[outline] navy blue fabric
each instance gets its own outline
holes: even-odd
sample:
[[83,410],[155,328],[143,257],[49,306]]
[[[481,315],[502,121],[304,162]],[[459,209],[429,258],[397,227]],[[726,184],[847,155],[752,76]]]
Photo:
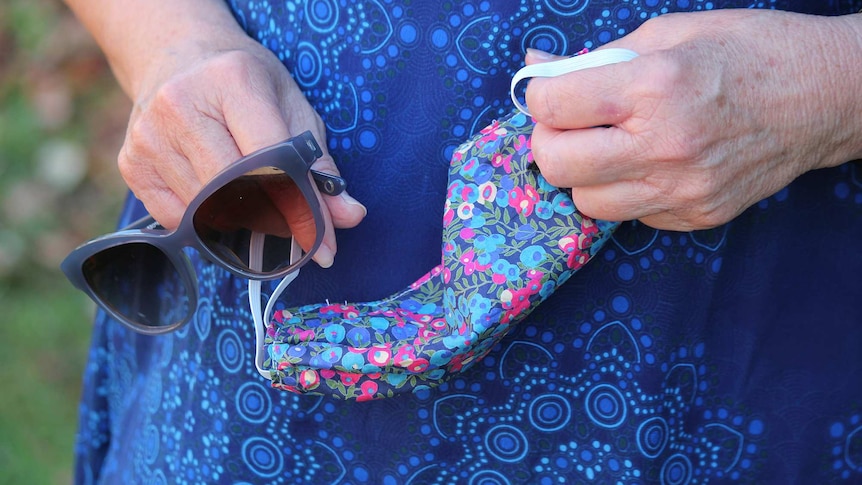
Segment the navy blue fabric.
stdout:
[[[201,299],[194,321],[176,334],[154,337],[139,336],[99,314],[85,376],[76,453],[76,483],[351,483],[355,484],[634,483],[862,483],[862,251],[862,162],[807,174],[721,228],[689,233],[658,231],[637,223],[625,223],[599,255],[564,285],[478,365],[435,390],[369,403],[344,402],[273,391],[253,368],[254,338],[244,282],[205,262],[195,262],[201,277]],[[355,197],[367,204],[369,215],[358,228],[339,231],[336,264],[327,271],[308,265],[288,290],[284,304],[374,300],[396,292],[439,263],[442,211],[449,155],[456,145],[511,108],[507,93],[510,77],[523,63],[524,47],[531,46],[562,54],[597,46],[634,30],[644,19],[670,11],[693,11],[724,7],[778,8],[832,15],[859,11],[860,2],[709,2],[696,0],[448,2],[399,0],[278,2],[235,0],[229,2],[242,26],[283,60],[329,127],[329,148]],[[142,206],[130,197],[121,224],[142,215]]]

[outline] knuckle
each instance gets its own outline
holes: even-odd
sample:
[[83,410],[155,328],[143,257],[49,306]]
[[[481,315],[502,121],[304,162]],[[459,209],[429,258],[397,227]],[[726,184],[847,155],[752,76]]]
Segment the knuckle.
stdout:
[[529,84],[525,94],[525,100],[531,115],[534,119],[539,120],[551,126],[555,126],[555,121],[557,116],[556,111],[558,103],[554,102],[554,90],[548,89],[549,80],[543,79],[532,79]]
[[558,187],[563,187],[567,182],[563,172],[565,171],[560,169],[561,164],[552,150],[547,150],[543,148],[533,148],[533,153],[534,159],[538,166],[542,175],[549,184]]

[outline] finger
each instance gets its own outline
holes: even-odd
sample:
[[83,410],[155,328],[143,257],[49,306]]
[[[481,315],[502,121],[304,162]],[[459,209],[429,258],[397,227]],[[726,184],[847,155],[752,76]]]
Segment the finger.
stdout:
[[[175,229],[179,224],[188,202],[174,191],[166,180],[155,169],[154,165],[148,162],[147,158],[142,159],[135,155],[129,154],[125,144],[118,157],[118,164],[121,175],[134,195],[142,201],[149,214],[164,227],[168,229]],[[190,179],[197,180],[192,172]],[[161,158],[169,163],[173,160]]]
[[[234,74],[233,85],[245,86],[247,89],[234,89],[223,94],[221,101],[225,120],[240,151],[246,154],[295,136],[309,128],[319,132],[317,124],[312,121],[315,117],[304,98],[289,100],[282,99],[273,84],[260,84],[259,79],[271,79],[267,73],[255,73],[253,69],[246,69]],[[337,248],[332,218],[326,205],[313,183],[312,188],[321,208],[324,227],[318,228],[306,202],[290,194],[272,194],[274,204],[279,208],[301,247],[306,251],[310,250],[318,229],[323,229],[323,241],[312,258],[323,267],[331,266]],[[289,92],[297,93],[298,89],[288,77],[286,71],[274,81]],[[315,137],[321,147],[325,146],[325,140],[316,132]],[[291,104],[293,109],[286,114],[280,106]],[[293,130],[287,122],[292,117],[300,120],[292,120]]]
[[574,130],[559,130],[538,122],[534,128],[531,143],[534,159],[546,180],[554,186],[572,188],[602,185],[624,181],[635,180],[645,177],[649,167],[644,164],[640,153],[632,136],[626,131],[616,127],[602,128],[590,128]]
[[535,120],[559,129],[575,129],[620,124],[632,115],[635,105],[635,101],[629,92],[629,86],[639,78],[639,57],[631,61],[581,70],[550,78],[533,78],[527,86],[525,98],[531,114]]
[[572,189],[572,199],[575,205],[580,212],[592,218],[611,221],[628,221],[642,218],[665,212],[667,209],[654,194],[650,187],[638,182],[624,182],[597,186],[581,187]]
[[[192,130],[198,139],[182,128],[187,123],[183,120],[170,120],[169,125],[179,128],[174,132],[164,133],[159,127],[165,125],[163,113],[158,113],[159,109],[155,109],[134,117],[118,158],[119,171],[130,188],[144,203],[150,214],[166,228],[175,228],[179,223],[190,201],[195,197],[209,177],[205,169],[199,169],[197,165],[204,165],[217,156],[211,152],[235,153],[236,149],[232,142],[223,145],[226,149],[212,148],[224,138],[225,128],[212,123],[206,128]],[[210,142],[202,141],[201,137],[215,139]],[[212,131],[223,134],[205,136]],[[200,113],[193,113],[192,118]]]
[[[310,128],[322,150],[323,154],[311,167],[315,170],[333,175],[341,175],[334,159],[329,154],[326,142],[326,128],[319,116],[309,106],[303,96],[298,102],[308,106],[307,110],[300,110],[292,112],[292,116],[285,112],[284,117],[289,120],[289,126],[301,126],[303,131]],[[321,199],[329,213],[334,227],[343,228],[355,227],[367,214],[367,208],[350,195],[348,191],[344,191],[338,196],[322,196]],[[281,105],[283,110],[289,110],[291,106],[295,106],[294,100],[290,99]],[[296,93],[301,93],[297,88]]]
[[530,65],[560,60],[566,57],[560,56],[549,53],[538,49],[532,48],[527,48],[526,51],[525,61],[526,65]]

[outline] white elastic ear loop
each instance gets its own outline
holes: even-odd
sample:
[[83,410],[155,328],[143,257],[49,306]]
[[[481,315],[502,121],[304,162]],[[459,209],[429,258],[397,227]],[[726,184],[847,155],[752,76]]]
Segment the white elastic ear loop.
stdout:
[[519,101],[515,92],[516,87],[522,80],[534,77],[553,77],[584,69],[603,66],[631,60],[639,55],[631,50],[620,48],[607,48],[559,60],[526,66],[519,70],[512,79],[510,89],[511,98],[516,108],[527,116],[531,116],[526,106]]
[[[266,324],[269,320],[274,304],[287,287],[299,274],[299,267],[296,270],[284,277],[274,290],[267,303],[265,310],[261,313],[261,281],[249,280],[248,290],[250,311],[253,317],[255,332],[255,366],[260,375],[271,381],[270,371],[264,368],[264,363],[266,359],[266,352],[264,348],[266,328]],[[253,232],[250,240],[249,257],[249,267],[254,270],[261,270],[263,261],[263,248],[266,234]],[[302,256],[302,249],[293,237],[291,241],[290,263],[295,264]]]

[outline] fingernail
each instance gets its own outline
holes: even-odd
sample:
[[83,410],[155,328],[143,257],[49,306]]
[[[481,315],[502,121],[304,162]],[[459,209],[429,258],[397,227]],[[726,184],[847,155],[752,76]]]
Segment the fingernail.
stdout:
[[344,192],[339,196],[342,198],[343,202],[349,205],[354,206],[360,207],[363,211],[364,215],[367,215],[367,208],[362,204],[346,192]]
[[552,54],[538,49],[532,48],[526,48],[526,53],[531,56],[539,60],[550,60],[556,58]]
[[325,242],[320,245],[315,253],[312,258],[317,264],[323,268],[327,268],[331,267],[334,261],[334,251]]

